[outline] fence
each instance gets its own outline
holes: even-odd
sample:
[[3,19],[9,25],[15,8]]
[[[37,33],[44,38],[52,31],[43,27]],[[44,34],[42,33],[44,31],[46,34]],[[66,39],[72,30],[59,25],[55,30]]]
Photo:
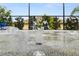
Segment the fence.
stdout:
[[[13,21],[15,21],[15,18],[19,16],[22,17],[22,18],[27,19],[27,24],[26,27],[29,27],[27,29],[29,29],[29,30],[39,30],[40,27],[41,27],[41,29],[43,29],[43,30],[78,30],[79,28],[78,27],[79,27],[78,20],[79,18],[78,18],[79,16],[72,16],[73,17],[65,15],[66,12],[65,10],[66,10],[66,7],[64,3],[61,5],[62,8],[61,9],[63,14],[62,15],[46,15],[47,17],[55,17],[55,19],[53,23],[53,19],[51,20],[52,22],[51,24],[49,24],[50,22],[49,20],[46,20],[46,19],[42,19],[43,16],[45,15],[31,15],[31,7],[32,5],[30,3],[28,3],[28,15],[14,15],[11,17],[14,18],[14,20]],[[41,19],[43,22],[42,22],[42,25],[38,25],[36,23],[38,23],[38,21],[37,20],[41,21],[39,19]],[[61,20],[60,20],[61,22],[57,22],[61,18]],[[21,27],[22,24],[19,25],[18,23],[19,27]],[[58,28],[59,26],[60,28]],[[4,27],[4,26],[1,26]],[[35,19],[37,19],[35,20]],[[24,21],[25,22],[25,20]],[[15,24],[14,25],[15,26]],[[31,6],[30,5],[31,5]]]

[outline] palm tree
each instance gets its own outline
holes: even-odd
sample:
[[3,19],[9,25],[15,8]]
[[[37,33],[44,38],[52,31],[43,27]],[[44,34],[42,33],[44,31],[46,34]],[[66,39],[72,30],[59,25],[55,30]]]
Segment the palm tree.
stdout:
[[76,13],[79,13],[79,7],[76,7],[76,9],[75,7],[71,13],[71,17],[72,16]]
[[[75,15],[73,14],[78,14],[79,12],[79,7],[76,7],[76,9],[75,7],[71,13],[71,16]],[[75,26],[77,30],[78,29],[78,25],[79,27],[78,22],[78,18],[77,17],[73,17],[75,18],[74,21],[75,25],[74,23],[74,28]],[[76,21],[76,22],[75,23],[75,21]]]
[[79,7],[77,7],[73,9],[71,13],[70,18],[67,18],[66,23],[66,29],[69,30],[77,30],[78,28],[78,18],[74,17],[73,18],[74,14],[79,13]]

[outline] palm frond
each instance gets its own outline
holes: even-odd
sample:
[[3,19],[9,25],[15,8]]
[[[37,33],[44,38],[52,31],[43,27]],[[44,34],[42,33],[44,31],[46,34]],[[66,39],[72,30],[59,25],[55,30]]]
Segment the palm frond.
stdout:
[[76,7],[76,9],[75,7],[71,13],[71,17],[72,16],[76,13],[79,13],[79,7]]

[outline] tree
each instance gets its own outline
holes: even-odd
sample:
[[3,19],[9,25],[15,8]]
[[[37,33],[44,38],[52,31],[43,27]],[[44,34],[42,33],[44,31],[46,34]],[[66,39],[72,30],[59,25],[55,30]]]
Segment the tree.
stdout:
[[48,25],[49,19],[49,17],[45,15],[42,17],[43,21],[42,19],[44,30],[48,30],[49,28],[49,23]]
[[22,30],[24,26],[24,21],[23,23],[24,19],[19,16],[19,18],[18,16],[15,20],[18,22],[16,24],[15,22],[15,27],[20,28],[18,29]]
[[71,17],[72,16],[76,13],[79,13],[79,7],[77,7],[73,9],[71,13]]
[[66,29],[69,30],[77,30],[78,28],[78,17],[77,19],[74,15],[75,13],[79,13],[79,7],[77,7],[73,9],[71,13],[70,18],[67,18],[66,23]]
[[43,17],[43,21],[44,20],[48,22],[49,29],[51,30],[54,29],[52,30],[57,30],[60,26],[60,21],[57,17],[49,16],[44,15]]
[[[35,16],[30,16],[30,19],[29,24],[30,30],[33,30],[34,28],[34,22],[36,21]],[[35,25],[35,27],[36,27],[36,26]]]
[[[12,19],[11,19],[11,10],[8,10],[5,7],[0,6],[0,23],[6,23],[6,24],[9,24],[10,27],[12,24],[11,23],[12,23]],[[10,24],[9,23],[10,23]]]
[[69,17],[71,18],[67,18],[66,23],[66,29],[69,30],[77,30],[78,28],[78,19],[75,17]]
[[7,24],[8,26],[12,26],[12,17],[10,15],[9,18],[7,20]]

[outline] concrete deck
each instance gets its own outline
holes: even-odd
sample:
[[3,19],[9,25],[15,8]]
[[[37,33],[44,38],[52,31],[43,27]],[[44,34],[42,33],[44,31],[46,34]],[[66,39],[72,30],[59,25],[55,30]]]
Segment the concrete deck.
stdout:
[[[44,31],[40,30],[34,30],[20,31],[12,31],[14,32],[10,31],[3,30],[1,31],[0,32],[0,55],[3,56],[31,56],[35,55],[36,50],[37,51],[41,51],[42,52],[47,56],[74,56],[72,55],[76,56],[78,55],[79,57],[79,31],[73,31],[59,30],[42,30]],[[37,43],[41,43],[41,45],[37,45]]]

